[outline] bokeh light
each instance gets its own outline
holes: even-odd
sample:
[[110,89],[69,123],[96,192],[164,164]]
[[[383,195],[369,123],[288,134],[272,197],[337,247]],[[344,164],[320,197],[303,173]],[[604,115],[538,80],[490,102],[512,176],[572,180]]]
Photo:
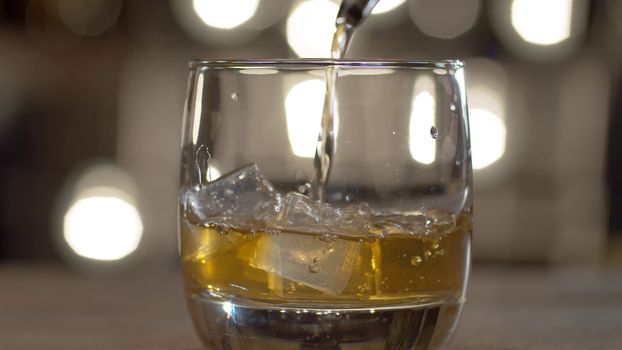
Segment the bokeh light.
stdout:
[[381,14],[386,13],[395,9],[406,2],[406,0],[380,0],[376,5],[372,11],[372,15]]
[[539,45],[552,45],[560,42],[568,38],[571,33],[571,25],[573,0],[549,0],[545,1],[537,0],[513,0],[511,8],[511,22],[516,31],[525,41]]
[[193,0],[193,9],[202,21],[208,26],[223,29],[231,29],[237,27],[251,18],[255,13],[259,4],[259,0]]
[[444,39],[451,39],[459,36],[466,32],[474,26],[479,16],[481,5],[481,0],[418,0],[409,2],[409,14],[414,24],[425,34],[432,37]]
[[[468,80],[467,90],[471,139],[473,169],[479,170],[486,168],[501,160],[506,150],[506,122],[507,88],[508,78],[504,68],[496,61],[486,58],[476,58],[468,61],[466,73]],[[499,171],[493,171],[488,174],[495,174]],[[507,162],[504,167],[508,167]]]
[[119,194],[114,194],[116,189],[104,188],[90,189],[89,194],[85,194],[75,201],[64,216],[63,226],[64,238],[71,249],[77,254],[84,257],[97,260],[118,260],[133,252],[138,246],[142,235],[143,227],[140,216],[136,208]]
[[[315,154],[319,130],[321,123],[323,109],[325,90],[326,89],[324,81],[317,79],[308,79],[293,85],[286,95],[285,104],[288,134],[293,154],[299,157],[306,158],[313,158]],[[335,134],[338,133],[339,118],[335,104],[334,122],[335,120]]]
[[506,136],[506,126],[502,119],[497,115],[488,110],[479,108],[471,108],[469,112],[471,140],[472,156],[472,164],[474,169],[482,169],[489,166],[501,158],[505,152]]
[[434,126],[435,115],[436,111],[434,83],[430,77],[425,76],[418,79],[415,83],[412,106],[409,125],[409,148],[412,158],[418,162],[424,164],[430,164],[435,161],[436,153],[436,144],[435,139],[431,137],[430,132],[431,127]]
[[55,2],[43,2],[29,1],[26,7],[24,22],[27,34],[36,45],[46,49],[57,50],[64,50],[69,48],[81,40],[81,36],[68,28],[61,18]]
[[306,0],[297,4],[290,14],[287,20],[286,29],[287,42],[293,51],[300,57],[330,57],[330,45],[335,29],[335,18],[338,11],[338,6],[336,2],[328,0]]
[[58,14],[63,23],[73,32],[80,35],[87,35],[92,36],[99,35],[111,28],[117,22],[122,10],[122,0],[91,0],[87,1],[61,0],[58,3]]
[[622,38],[622,22],[618,19],[622,18],[622,1],[616,0],[608,0],[606,4],[606,11],[608,16],[608,21],[613,28],[617,38]]
[[[282,1],[272,0],[229,0],[225,1],[217,0],[169,0],[169,4],[174,19],[183,31],[196,41],[213,46],[228,47],[248,43],[261,34],[263,30],[279,21],[289,6],[283,6]],[[159,42],[158,35],[154,36],[153,32],[157,32],[162,25],[155,20],[147,21],[143,19],[144,27],[139,29],[145,31],[145,35]]]
[[95,260],[118,260],[124,258],[135,250],[140,243],[143,231],[143,222],[136,205],[136,190],[134,182],[129,174],[114,164],[103,163],[99,164],[89,164],[77,177],[69,177],[67,182],[70,187],[65,190],[67,199],[61,202],[63,212],[61,225],[62,231],[63,253],[67,246],[79,256]]

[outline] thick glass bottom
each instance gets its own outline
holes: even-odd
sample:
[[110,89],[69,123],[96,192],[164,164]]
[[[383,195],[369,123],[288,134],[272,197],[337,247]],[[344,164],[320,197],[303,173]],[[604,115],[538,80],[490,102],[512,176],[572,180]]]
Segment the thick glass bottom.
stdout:
[[195,326],[202,341],[210,350],[291,350],[317,349],[368,350],[411,350],[437,349],[447,342],[453,333],[458,320],[462,306],[462,300],[448,299],[424,299],[419,302],[384,305],[320,305],[285,305],[281,306],[244,300],[235,300],[225,301],[212,297],[206,292],[188,298],[189,306]]

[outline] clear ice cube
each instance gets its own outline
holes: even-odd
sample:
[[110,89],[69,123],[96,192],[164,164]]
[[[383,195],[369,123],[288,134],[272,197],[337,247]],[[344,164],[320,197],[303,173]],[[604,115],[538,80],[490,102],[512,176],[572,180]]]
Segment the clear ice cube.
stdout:
[[[356,209],[339,209],[324,203],[317,202],[299,193],[290,192],[281,200],[280,195],[261,173],[257,166],[253,164],[209,183],[200,189],[186,195],[186,215],[191,224],[214,225],[220,230],[226,230],[230,227],[245,230],[262,231],[273,234],[261,235],[254,256],[251,260],[252,265],[290,282],[296,282],[333,295],[340,295],[346,286],[353,270],[362,245],[359,240],[351,237],[364,238],[367,234],[367,218]],[[200,250],[204,254],[210,255],[214,249],[208,244],[203,244],[207,250]],[[349,239],[338,238],[349,235]],[[226,247],[218,246],[219,250]]]
[[255,266],[290,281],[296,282],[332,295],[340,295],[347,285],[359,254],[362,244],[358,240],[331,239],[325,240],[325,236],[283,233],[278,235],[266,235],[261,238],[260,249],[257,253],[253,262]]
[[265,219],[275,215],[279,200],[279,195],[274,188],[264,177],[257,166],[252,164],[209,183],[200,189],[186,195],[187,211],[191,220],[203,224],[228,225],[239,228],[252,228],[262,224]]
[[263,236],[255,261],[256,267],[275,274],[281,277],[333,295],[340,295],[347,285],[362,244],[358,239],[344,239],[339,236],[364,237],[367,233],[367,221],[357,211],[335,208],[325,203],[318,202],[298,193],[290,192],[283,199],[281,207],[273,221],[268,222],[267,226],[277,228],[281,234]]

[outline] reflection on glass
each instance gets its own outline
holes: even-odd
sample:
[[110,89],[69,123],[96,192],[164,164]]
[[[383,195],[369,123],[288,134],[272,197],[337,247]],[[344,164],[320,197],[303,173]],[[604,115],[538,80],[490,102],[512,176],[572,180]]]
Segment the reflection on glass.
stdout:
[[436,143],[434,138],[430,134],[430,129],[434,126],[435,114],[435,100],[434,83],[430,77],[421,77],[415,82],[409,128],[409,147],[412,158],[418,162],[424,164],[430,164],[435,161],[436,151]]

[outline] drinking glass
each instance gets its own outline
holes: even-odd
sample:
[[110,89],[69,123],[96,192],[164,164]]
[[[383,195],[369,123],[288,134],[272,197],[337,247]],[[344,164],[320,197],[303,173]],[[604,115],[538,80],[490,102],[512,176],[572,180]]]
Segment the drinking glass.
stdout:
[[[216,349],[437,349],[447,342],[456,326],[463,303],[470,262],[472,174],[463,63],[456,61],[248,60],[192,60],[183,123],[179,221],[180,246],[187,302],[197,332],[206,347]],[[318,136],[321,128],[327,70],[337,71],[335,106],[329,135],[335,140],[330,149],[330,168],[322,185],[323,201],[316,200]]]

